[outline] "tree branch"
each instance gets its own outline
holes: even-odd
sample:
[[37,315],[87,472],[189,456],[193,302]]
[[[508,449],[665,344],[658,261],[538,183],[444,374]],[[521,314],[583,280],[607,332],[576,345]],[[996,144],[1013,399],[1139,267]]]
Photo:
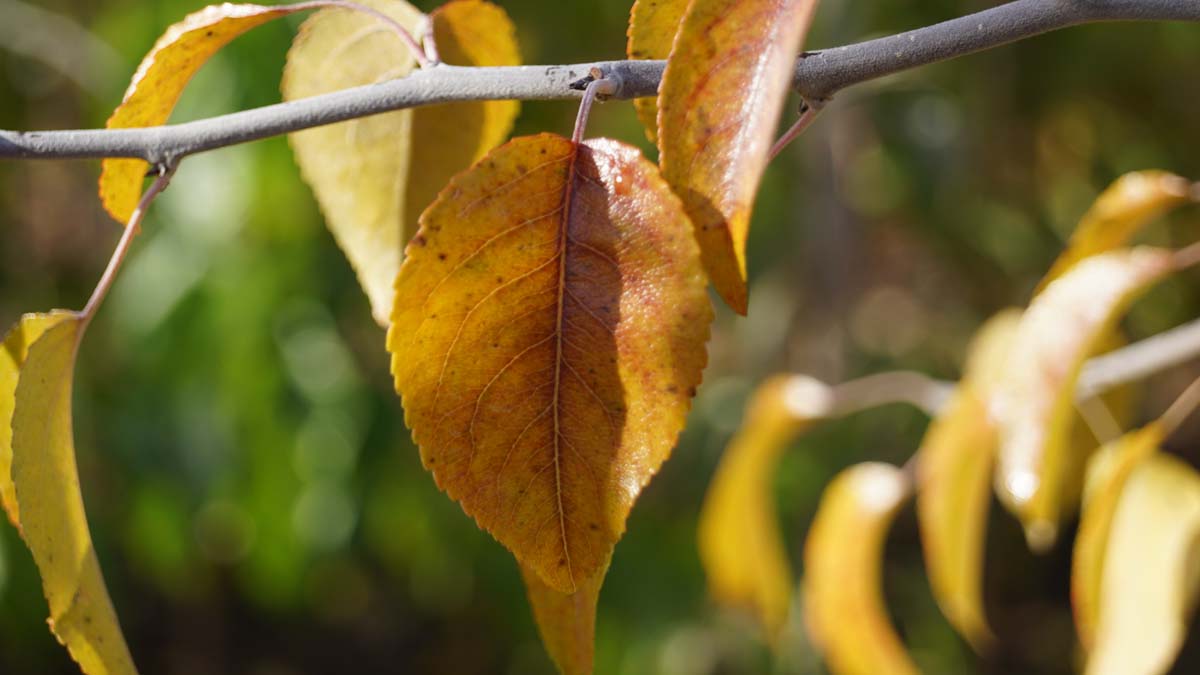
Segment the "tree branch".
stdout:
[[[580,98],[580,81],[596,68],[615,85],[610,98],[625,99],[656,95],[665,61],[612,61],[572,65],[474,68],[439,65],[417,71],[401,79],[182,124],[136,129],[16,132],[0,130],[0,159],[135,157],[157,164],[172,163],[187,155],[295,131],[399,109],[456,101],[517,99],[544,100]],[[1169,20],[1200,21],[1200,3],[1195,0],[1017,0],[988,10],[889,37],[803,54],[796,65],[796,91],[808,101],[824,101],[846,87],[916,67],[995,47],[1060,28],[1091,22],[1127,20]]]

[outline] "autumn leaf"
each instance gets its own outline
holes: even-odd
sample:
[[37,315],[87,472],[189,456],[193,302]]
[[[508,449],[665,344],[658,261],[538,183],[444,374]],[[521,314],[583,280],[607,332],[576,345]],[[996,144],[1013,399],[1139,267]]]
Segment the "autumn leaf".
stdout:
[[403,397],[408,425],[437,484],[555,591],[574,592],[606,564],[636,497],[668,455],[681,428],[706,360],[704,347],[712,317],[696,246],[681,206],[653,167],[633,148],[608,139],[577,143],[549,133],[512,140],[454,179],[424,215],[396,282],[396,302],[388,338],[397,390]]
[[1156,422],[1141,429],[1127,434],[1107,445],[1095,454],[1088,466],[1084,506],[1072,557],[1071,596],[1077,630],[1081,643],[1089,651],[1094,644],[1097,619],[1100,611],[1102,574],[1113,519],[1125,485],[1131,473],[1148,457],[1155,453],[1164,439],[1163,427]]
[[892,521],[910,492],[907,479],[901,469],[882,463],[865,463],[853,466],[839,474],[825,489],[805,545],[803,591],[807,625],[810,636],[833,672],[839,675],[869,675],[913,673],[917,671],[889,620],[882,596],[882,568],[884,543]]
[[1142,291],[1176,269],[1172,251],[1146,247],[1120,249],[1093,256],[1074,265],[1034,299],[1022,318],[1011,348],[1015,356],[989,402],[989,413],[1000,432],[995,489],[1003,502],[1023,522],[1031,549],[1042,551],[1054,543],[1064,506],[1064,494],[1069,478],[1071,428],[1075,419],[1074,407],[1076,383],[1083,362],[1111,332],[1126,308]]
[[1039,285],[1038,292],[1068,269],[1085,258],[1125,245],[1129,239],[1151,222],[1175,207],[1190,201],[1190,184],[1186,179],[1163,171],[1149,170],[1128,173],[1115,180],[1096,200],[1078,223],[1064,252],[1060,255]]
[[[453,176],[468,167],[506,139],[519,112],[520,104],[516,99],[478,102],[463,102],[417,108],[413,112],[411,132],[411,156],[403,221],[403,244],[416,233],[420,215]],[[520,57],[514,27],[504,10],[496,5],[478,0],[453,0],[430,13],[436,44],[441,60],[447,64],[463,66],[500,66],[519,65]],[[390,287],[398,270],[398,266],[382,279]],[[385,319],[391,308],[390,298],[380,311]]]
[[1169,671],[1183,642],[1200,587],[1195,554],[1200,548],[1200,474],[1179,459],[1164,454],[1151,454],[1133,469],[1120,492],[1104,549],[1093,650],[1088,655],[1086,672],[1090,675],[1160,674]]
[[[412,154],[413,110],[405,109],[293,133],[288,135],[304,180],[311,186],[332,234],[355,269],[377,322],[386,326],[393,295],[393,283],[398,272],[406,239],[404,220],[410,209],[407,200]],[[288,101],[403,77],[417,65],[410,51],[385,25],[369,15],[325,9],[305,21],[288,54],[281,85],[283,98]],[[425,17],[405,0],[365,0],[366,5],[385,13],[412,33]]]
[[[631,60],[660,60],[667,59],[688,4],[688,0],[636,0],[632,6],[627,36],[627,55]],[[657,97],[642,97],[633,101],[638,118],[651,142],[657,142]]]
[[743,425],[726,450],[709,487],[699,519],[699,549],[712,596],[724,605],[750,609],[762,625],[769,640],[776,641],[786,621],[793,585],[773,495],[772,483],[778,460],[790,440],[815,420],[827,415],[832,396],[829,386],[805,376],[776,376],[760,386],[748,404]]
[[46,315],[26,315],[5,341],[6,353],[12,356],[16,347],[24,352],[15,388],[11,424],[11,478],[19,508],[20,529],[39,571],[50,612],[49,627],[87,675],[120,675],[136,673],[103,579],[87,525],[76,466],[72,424],[71,397],[76,350],[82,327],[80,314],[57,312]]
[[577,590],[572,593],[564,593],[547,586],[538,574],[524,565],[519,565],[529,601],[545,648],[560,671],[564,675],[590,675],[593,670],[595,622],[599,593],[609,566],[607,562],[593,576],[580,583]]
[[695,227],[705,268],[717,292],[738,314],[747,312],[746,243],[752,209],[803,38],[815,10],[817,0],[693,0],[689,5],[667,63],[659,93],[658,138],[663,176],[680,197]]
[[[135,73],[122,101],[107,121],[106,128],[124,128],[158,126],[166,122],[190,79],[210,57],[235,38],[254,27],[304,8],[225,3],[210,6],[189,15],[167,29],[144,59]],[[120,223],[128,222],[142,193],[143,183],[151,165],[140,159],[111,158],[103,160],[99,188],[100,197],[108,213]]]
[[[506,138],[520,107],[516,100],[454,103],[393,112],[298,132],[290,136],[302,173],[314,191],[334,235],[357,272],[378,323],[386,326],[392,304],[393,284],[400,265],[404,245],[415,232],[419,216],[453,175],[469,166]],[[284,99],[292,100],[407,75],[416,66],[412,56],[387,28],[370,16],[325,10],[306,21],[289,53],[282,84]],[[514,65],[520,62],[514,27],[501,7],[479,0],[454,0],[430,14],[439,55],[448,64],[468,66]],[[394,0],[373,0],[366,4],[386,13],[412,32],[424,18],[412,5]]]

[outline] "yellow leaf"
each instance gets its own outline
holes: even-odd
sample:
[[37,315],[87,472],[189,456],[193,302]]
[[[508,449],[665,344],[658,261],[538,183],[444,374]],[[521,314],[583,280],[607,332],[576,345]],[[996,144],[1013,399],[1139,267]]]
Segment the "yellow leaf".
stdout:
[[11,523],[19,528],[19,511],[11,476],[12,454],[12,421],[17,385],[21,368],[28,355],[29,347],[47,330],[64,321],[76,319],[76,315],[69,312],[55,312],[48,314],[28,314],[5,336],[0,358],[0,501]]
[[786,621],[793,588],[786,551],[781,537],[771,482],[779,457],[791,438],[826,413],[832,396],[827,386],[813,379],[801,376],[776,376],[760,386],[748,404],[743,425],[726,450],[709,487],[699,519],[698,537],[700,554],[712,596],[722,604],[750,609],[762,625],[769,640],[775,642]]
[[803,591],[807,627],[814,643],[822,653],[831,671],[838,675],[882,675],[916,673],[916,667],[907,654],[888,617],[882,595],[882,568],[884,543],[892,521],[909,493],[908,481],[902,471],[893,466],[879,463],[865,463],[851,467],[840,474],[826,487],[805,545]]
[[[107,121],[107,128],[123,128],[157,126],[166,122],[190,79],[209,58],[236,37],[250,29],[276,18],[299,10],[292,7],[226,3],[210,6],[189,15],[167,29],[141,63],[132,80],[121,103]],[[103,160],[99,188],[100,197],[108,213],[120,223],[127,223],[141,196],[144,179],[151,166],[141,159],[111,158]]]
[[1190,185],[1186,179],[1163,171],[1148,170],[1128,173],[1120,177],[1100,195],[1080,221],[1072,235],[1067,248],[1058,258],[1039,286],[1039,291],[1074,265],[1085,258],[1125,245],[1129,239],[1148,224],[1173,208],[1190,201]]
[[[404,217],[409,211],[406,188],[411,168],[413,110],[405,109],[292,133],[289,138],[305,181],[311,186],[332,233],[349,260],[368,298],[376,321],[385,326],[392,301],[392,286],[400,265],[405,239]],[[386,25],[367,14],[325,9],[305,21],[287,56],[281,87],[284,100],[294,100],[406,76],[416,66],[413,55]],[[405,0],[362,0],[364,4],[389,16],[410,32],[415,32],[425,17]]]
[[1200,474],[1175,457],[1153,453],[1134,468],[1121,491],[1112,519],[1104,554],[1093,652],[1089,655],[1086,672],[1090,675],[1148,675],[1168,672],[1183,642],[1200,585],[1200,567],[1195,554],[1200,550]]
[[29,346],[16,388],[12,425],[12,478],[19,506],[22,533],[40,573],[50,612],[49,626],[87,675],[119,675],[136,672],[102,577],[86,521],[75,458],[71,406],[73,371],[81,326],[78,314],[54,314],[47,316],[28,315],[22,320],[28,332],[43,331],[40,337]]
[[1095,454],[1088,466],[1084,506],[1074,547],[1072,563],[1071,596],[1077,630],[1083,647],[1090,650],[1094,643],[1097,619],[1100,609],[1102,572],[1113,519],[1128,477],[1142,461],[1157,451],[1164,438],[1163,429],[1158,423],[1153,423],[1141,429],[1127,434],[1108,444]]
[[738,314],[747,312],[746,243],[754,198],[767,163],[780,112],[789,89],[801,43],[815,9],[817,0],[693,0],[689,5],[668,60],[659,92],[658,138],[663,175],[681,199],[694,224],[706,271],[717,291]]
[[995,489],[1002,501],[1023,523],[1031,549],[1042,552],[1055,542],[1069,479],[1071,429],[1076,417],[1074,407],[1076,383],[1083,362],[1111,332],[1126,308],[1140,293],[1175,269],[1171,251],[1141,247],[1133,249],[1120,249],[1093,256],[1073,266],[1035,298],[1023,316],[1014,339],[1008,369],[989,402],[989,412],[1000,433]]
[[706,359],[704,347],[712,317],[696,246],[682,207],[652,166],[632,147],[604,139],[577,144],[551,133],[513,139],[458,176],[423,215],[396,282],[396,302],[388,338],[397,390],[403,397],[407,422],[436,483],[553,589],[572,593],[606,564],[637,495],[667,457],[683,424]]
[[[689,0],[636,0],[632,7],[627,35],[627,53],[630,59],[645,60],[662,60],[668,57]],[[657,99],[652,97],[636,98],[633,103],[638,117],[644,128],[648,139],[654,143],[657,138]]]
[[[468,167],[506,139],[520,108],[519,101],[463,102],[417,108],[412,112],[412,169],[408,175],[402,243],[407,242],[416,232],[420,215],[454,175]],[[504,10],[498,6],[481,0],[453,0],[430,14],[440,59],[447,64],[463,66],[496,66],[519,65],[520,58],[514,27]],[[382,281],[390,287],[398,270],[398,264]],[[391,307],[390,299],[378,310],[385,320]]]
[[523,565],[519,565],[526,586],[527,594],[545,648],[563,675],[590,675],[593,671],[595,623],[599,592],[608,569],[607,562],[593,576],[580,583],[578,589],[572,593],[564,593],[547,586],[536,572]]

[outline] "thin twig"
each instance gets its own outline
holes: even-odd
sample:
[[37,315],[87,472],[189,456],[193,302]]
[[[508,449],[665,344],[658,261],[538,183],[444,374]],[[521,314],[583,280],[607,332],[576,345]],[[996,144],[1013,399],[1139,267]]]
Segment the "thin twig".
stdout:
[[1197,378],[1182,392],[1161,416],[1159,421],[1162,428],[1164,437],[1171,435],[1200,404],[1200,378]]
[[175,171],[176,164],[160,166],[158,176],[142,196],[131,216],[106,268],[84,308],[80,313],[82,317],[80,335],[93,318],[108,293],[136,235],[140,230],[141,223],[151,203],[168,185]]
[[[0,158],[69,158],[136,157],[155,163],[204,151],[393,110],[454,101],[519,99],[526,100],[555,100],[577,98],[582,94],[569,86],[595,68],[617,83],[609,98],[626,99],[656,95],[665,62],[660,60],[603,62],[558,66],[466,68],[443,65],[422,69],[405,78],[184,124],[140,129],[88,130],[26,132],[0,131]],[[809,103],[825,101],[844,88],[918,66],[984,50],[1065,27],[1092,22],[1124,20],[1169,20],[1200,21],[1200,3],[1195,0],[1017,0],[991,9],[897,35],[805,54],[798,61],[794,80],[797,92]]]

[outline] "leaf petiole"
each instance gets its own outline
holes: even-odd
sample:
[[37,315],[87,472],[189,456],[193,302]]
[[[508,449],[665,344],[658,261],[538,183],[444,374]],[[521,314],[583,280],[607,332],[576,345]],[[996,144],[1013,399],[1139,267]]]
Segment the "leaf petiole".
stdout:
[[588,82],[583,94],[572,137],[572,141],[577,144],[583,141],[591,109],[598,96],[604,96],[611,95],[616,92],[616,81],[605,77],[599,69],[593,69],[590,82]]

